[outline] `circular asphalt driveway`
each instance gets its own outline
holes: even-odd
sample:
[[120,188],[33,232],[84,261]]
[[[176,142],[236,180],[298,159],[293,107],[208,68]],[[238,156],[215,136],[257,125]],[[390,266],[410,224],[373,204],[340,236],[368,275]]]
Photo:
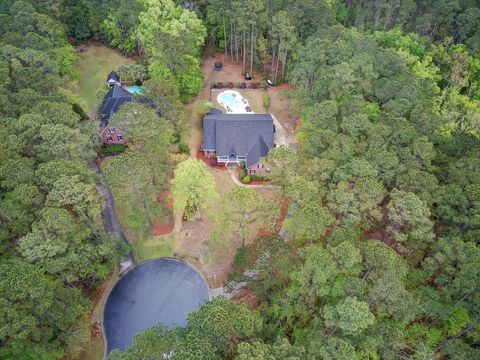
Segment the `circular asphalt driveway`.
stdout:
[[109,294],[105,304],[103,325],[106,339],[106,354],[116,348],[123,350],[132,343],[133,337],[144,330],[157,324],[162,323],[169,327],[186,325],[186,317],[188,313],[197,309],[201,303],[209,299],[208,285],[202,276],[186,263],[172,258],[160,258],[137,265],[128,272],[118,281]]

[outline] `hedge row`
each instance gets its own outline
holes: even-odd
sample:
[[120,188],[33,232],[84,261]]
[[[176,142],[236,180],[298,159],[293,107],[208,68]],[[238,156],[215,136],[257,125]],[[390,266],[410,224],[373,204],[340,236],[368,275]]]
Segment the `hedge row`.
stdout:
[[124,152],[127,147],[127,145],[121,144],[109,144],[104,146],[101,153],[103,154],[101,155],[106,155],[119,154]]
[[212,88],[217,89],[229,88],[231,89],[235,88],[240,89],[256,89],[260,88],[262,89],[266,88],[266,84],[262,83],[255,82],[249,83],[241,82],[243,83],[223,82],[218,82],[213,84],[212,83]]

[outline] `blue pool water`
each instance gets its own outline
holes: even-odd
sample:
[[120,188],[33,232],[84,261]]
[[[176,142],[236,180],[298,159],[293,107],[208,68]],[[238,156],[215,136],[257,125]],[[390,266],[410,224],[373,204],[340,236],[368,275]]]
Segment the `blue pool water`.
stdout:
[[[224,92],[219,95],[218,101],[226,108],[227,112],[238,113],[242,113],[251,112],[247,101],[243,97],[240,93]],[[248,112],[247,107],[249,110]]]
[[223,94],[222,98],[226,104],[232,108],[233,109],[244,107],[244,104],[240,101],[237,98],[237,97],[232,94],[228,93],[224,94]]
[[127,90],[131,93],[135,95],[142,95],[143,93],[143,86],[139,86],[135,85],[136,86],[131,86],[127,87]]

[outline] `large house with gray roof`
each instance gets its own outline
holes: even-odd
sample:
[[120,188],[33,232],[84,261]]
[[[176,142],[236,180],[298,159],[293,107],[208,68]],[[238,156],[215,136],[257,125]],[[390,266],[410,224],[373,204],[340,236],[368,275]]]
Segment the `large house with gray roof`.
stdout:
[[269,150],[275,146],[274,141],[274,126],[273,119],[271,114],[260,114],[248,113],[242,114],[225,114],[215,110],[207,114],[203,120],[203,140],[202,149],[207,157],[216,157],[218,162],[227,164],[245,162],[248,173],[253,174],[264,173],[267,169],[260,163],[260,159],[268,154]]

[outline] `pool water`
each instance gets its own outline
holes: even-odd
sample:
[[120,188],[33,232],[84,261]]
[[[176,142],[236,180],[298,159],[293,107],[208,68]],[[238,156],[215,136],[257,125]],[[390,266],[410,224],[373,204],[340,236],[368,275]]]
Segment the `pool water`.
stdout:
[[142,95],[144,87],[143,86],[133,85],[135,86],[131,86],[127,87],[127,90],[131,93],[135,95]]
[[227,113],[243,113],[252,112],[247,100],[237,91],[224,91],[218,95],[217,100],[222,106],[226,109]]

